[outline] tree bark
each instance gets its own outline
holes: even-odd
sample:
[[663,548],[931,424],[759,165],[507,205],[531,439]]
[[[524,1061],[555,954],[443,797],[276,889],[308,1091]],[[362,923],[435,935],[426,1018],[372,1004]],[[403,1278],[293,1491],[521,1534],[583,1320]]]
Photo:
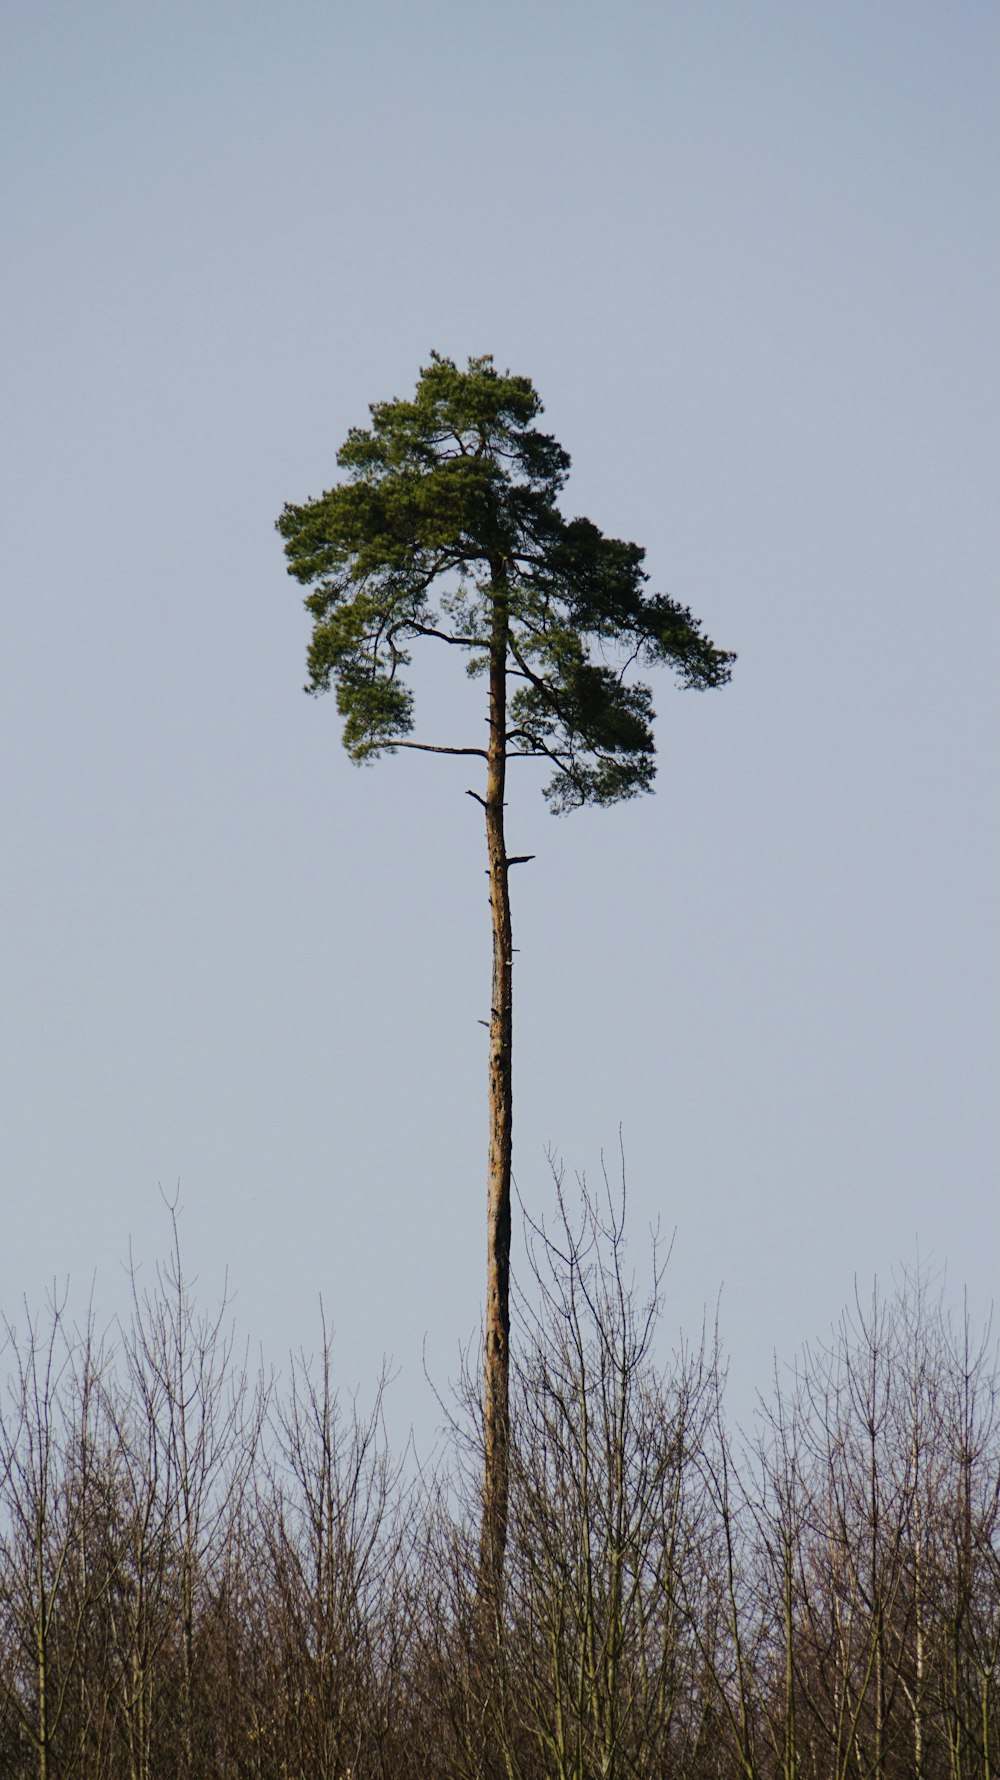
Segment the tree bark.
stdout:
[[489,1030],[489,1136],[487,1198],[487,1283],[484,1340],[484,1462],[483,1513],[480,1550],[480,1593],[495,1603],[499,1601],[507,1527],[509,1482],[509,1279],[511,1227],[512,1083],[512,939],[504,817],[506,751],[506,671],[508,612],[503,576],[493,571],[493,619],[489,667],[489,733],[485,806],[492,935],[492,988]]

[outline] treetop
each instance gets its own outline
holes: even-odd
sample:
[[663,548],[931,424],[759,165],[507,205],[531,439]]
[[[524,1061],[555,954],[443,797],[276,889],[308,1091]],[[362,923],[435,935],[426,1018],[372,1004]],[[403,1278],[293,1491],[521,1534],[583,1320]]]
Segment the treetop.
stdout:
[[336,459],[347,478],[315,500],[286,506],[278,522],[291,574],[311,589],[304,601],[313,619],[307,690],[318,693],[335,686],[347,749],[357,761],[412,743],[413,697],[402,676],[414,638],[430,637],[463,650],[472,674],[499,660],[513,687],[504,742],[508,757],[546,758],[556,770],[546,792],[554,810],[629,797],[650,787],[655,772],[651,691],[627,678],[633,663],[670,665],[686,687],[705,689],[727,682],[734,656],[714,646],[689,610],[664,594],[648,594],[641,546],[605,536],[589,518],[566,519],[556,505],[571,463],[561,444],[534,426],[543,406],[529,378],[496,371],[490,355],[469,359],[466,370],[434,353],[411,399],[374,403],[369,428],[352,427]]

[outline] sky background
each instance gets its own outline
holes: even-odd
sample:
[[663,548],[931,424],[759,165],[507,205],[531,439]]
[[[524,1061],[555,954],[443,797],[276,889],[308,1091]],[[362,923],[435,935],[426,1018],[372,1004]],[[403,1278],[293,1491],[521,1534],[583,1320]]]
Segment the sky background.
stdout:
[[[369,1387],[385,1354],[397,1370],[389,1416],[428,1447],[441,1416],[423,1370],[444,1387],[479,1325],[484,1269],[486,1033],[490,949],[482,835],[467,763],[405,754],[359,771],[343,755],[334,701],[302,696],[307,622],[272,525],[283,503],[316,496],[336,478],[335,450],[372,400],[408,394],[430,352],[482,354],[533,378],[574,467],[563,506],[645,546],[652,585],[685,602],[739,659],[730,688],[697,696],[657,677],[659,773],[655,797],[554,821],[531,765],[511,790],[509,844],[538,859],[516,875],[515,1177],[532,1213],[552,1209],[546,1150],[594,1180],[625,1144],[632,1254],[641,1270],[651,1224],[675,1234],[665,1325],[693,1335],[718,1302],[737,1413],[806,1339],[822,1338],[855,1288],[919,1262],[983,1319],[996,1291],[998,1251],[998,524],[1000,13],[993,1],[589,0],[281,0],[13,0],[5,19],[0,118],[3,199],[2,660],[2,1307],[17,1321],[59,1280],[105,1320],[126,1304],[129,1240],[147,1278],[170,1235],[159,1189],[180,1195],[186,1264],[211,1304],[228,1270],[240,1333],[272,1363],[317,1344],[322,1293],[343,1385]],[[431,644],[413,660],[420,735],[447,743],[479,738],[479,696]]]

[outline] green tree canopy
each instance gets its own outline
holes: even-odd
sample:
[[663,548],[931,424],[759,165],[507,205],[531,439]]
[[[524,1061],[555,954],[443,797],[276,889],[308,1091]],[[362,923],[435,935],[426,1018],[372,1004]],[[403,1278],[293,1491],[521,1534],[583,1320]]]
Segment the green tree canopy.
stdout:
[[413,695],[405,677],[413,638],[434,637],[466,651],[468,672],[482,673],[502,638],[506,675],[514,685],[506,713],[505,754],[546,759],[554,769],[545,791],[553,810],[620,800],[650,788],[655,770],[651,689],[628,676],[630,667],[667,664],[687,687],[706,688],[726,683],[734,656],[713,646],[689,610],[664,594],[648,592],[640,546],[605,536],[588,518],[565,519],[557,504],[571,462],[558,441],[534,427],[543,407],[529,378],[495,370],[491,356],[470,359],[466,370],[434,353],[411,399],[372,404],[370,428],[352,428],[336,459],[346,479],[316,500],[286,507],[278,522],[292,575],[312,589],[305,600],[314,622],[309,654],[309,691],[335,688],[348,751],[358,761],[407,744],[413,728]]

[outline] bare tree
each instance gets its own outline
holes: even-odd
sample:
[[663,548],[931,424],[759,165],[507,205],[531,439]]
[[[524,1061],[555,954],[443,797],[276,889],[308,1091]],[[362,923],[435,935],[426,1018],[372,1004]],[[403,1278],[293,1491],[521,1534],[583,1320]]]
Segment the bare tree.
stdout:
[[6,1397],[0,1408],[0,1639],[11,1665],[5,1693],[5,1710],[32,1751],[38,1780],[52,1780],[57,1764],[64,1775],[79,1771],[97,1690],[84,1686],[86,1638],[95,1601],[108,1588],[110,1567],[94,1530],[100,1516],[98,1382],[106,1359],[89,1318],[82,1334],[75,1337],[64,1325],[65,1302],[52,1297],[46,1327],[28,1315],[23,1337],[8,1322],[5,1349],[10,1372]]
[[[254,1463],[264,1411],[264,1386],[250,1387],[244,1368],[235,1364],[225,1294],[214,1315],[197,1312],[182,1262],[176,1201],[168,1204],[172,1234],[170,1260],[156,1268],[156,1289],[142,1294],[133,1269],[133,1323],[125,1346],[131,1379],[146,1417],[143,1462],[137,1473],[134,1559],[138,1571],[148,1559],[143,1590],[137,1586],[130,1630],[130,1668],[135,1682],[129,1713],[140,1776],[152,1760],[148,1718],[151,1656],[155,1645],[162,1651],[171,1635],[176,1641],[179,1673],[176,1706],[178,1776],[190,1780],[198,1772],[196,1635],[200,1610],[210,1577],[225,1553],[230,1526]],[[169,1633],[155,1625],[154,1610],[167,1603],[173,1620]],[[163,1591],[163,1561],[170,1566],[170,1590]]]
[[703,1504],[695,1462],[712,1400],[714,1355],[684,1350],[666,1366],[656,1355],[664,1270],[654,1247],[649,1285],[640,1292],[627,1263],[624,1191],[582,1189],[575,1213],[557,1174],[555,1224],[532,1224],[531,1277],[519,1300],[523,1356],[515,1363],[507,1656],[512,1751],[526,1771],[550,1772],[564,1780],[655,1775],[691,1759],[701,1728],[693,1681],[698,1659],[684,1605],[683,1572],[698,1547]]
[[339,1780],[347,1773],[391,1774],[393,1696],[405,1645],[406,1557],[409,1532],[398,1467],[389,1461],[382,1422],[383,1374],[371,1410],[362,1416],[355,1401],[345,1415],[332,1384],[331,1347],[324,1322],[322,1350],[316,1368],[301,1360],[293,1364],[288,1398],[273,1414],[275,1446],[259,1501],[258,1558],[270,1631],[274,1718],[259,1730],[297,1771],[324,1780]]

